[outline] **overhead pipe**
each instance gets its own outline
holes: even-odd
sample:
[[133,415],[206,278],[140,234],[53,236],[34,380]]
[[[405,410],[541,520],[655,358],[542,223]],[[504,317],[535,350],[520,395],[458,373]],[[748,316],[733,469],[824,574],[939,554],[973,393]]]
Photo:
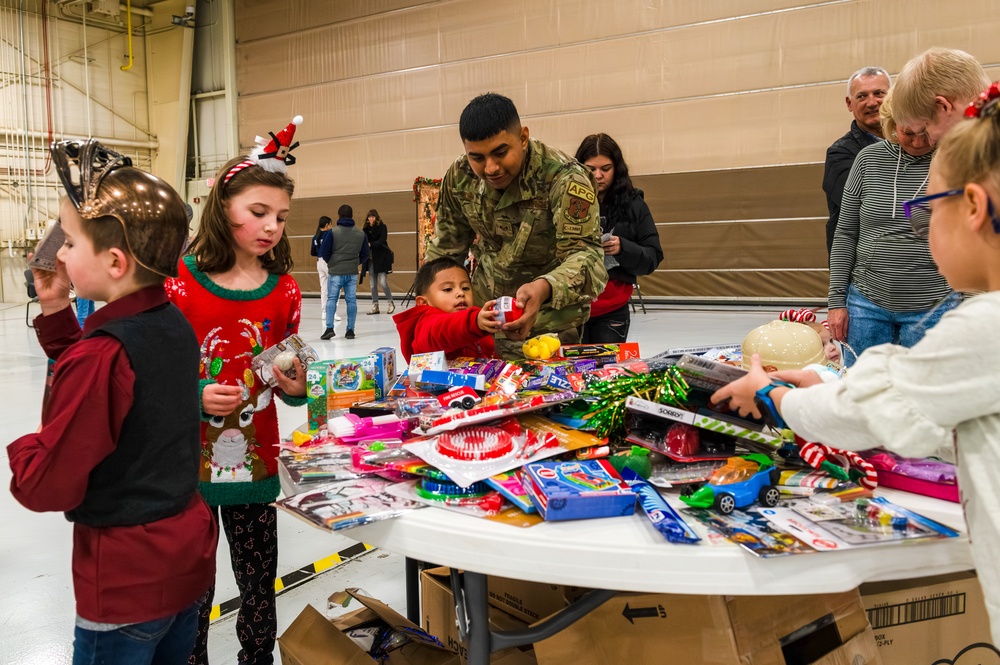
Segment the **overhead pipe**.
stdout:
[[132,26],[131,13],[131,0],[126,0],[126,4],[128,11],[126,11],[127,25],[126,27],[128,55],[128,64],[120,67],[121,71],[128,71],[132,68],[133,64]]
[[[158,150],[159,146],[158,141],[143,141],[135,140],[99,137],[92,137],[106,145],[141,149]],[[49,136],[47,132],[34,130],[24,130],[0,127],[0,136],[19,136],[28,138],[41,139],[45,141],[47,147],[49,140]]]

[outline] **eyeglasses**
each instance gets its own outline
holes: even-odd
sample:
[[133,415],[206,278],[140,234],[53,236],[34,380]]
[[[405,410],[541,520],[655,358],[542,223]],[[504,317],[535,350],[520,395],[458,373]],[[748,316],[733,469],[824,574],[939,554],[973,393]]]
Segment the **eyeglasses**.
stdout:
[[[964,193],[966,189],[954,189],[934,194],[916,198],[902,203],[905,216],[909,219],[914,233],[919,238],[927,238],[929,229],[932,210],[927,204],[936,199],[956,196]],[[1000,234],[1000,218],[997,214],[991,199],[987,199],[987,208],[995,234]]]
[[965,189],[953,189],[935,194],[919,197],[903,202],[903,210],[905,215],[910,221],[914,234],[919,238],[928,238],[929,228],[932,211],[927,203],[937,199],[960,195],[964,193]]

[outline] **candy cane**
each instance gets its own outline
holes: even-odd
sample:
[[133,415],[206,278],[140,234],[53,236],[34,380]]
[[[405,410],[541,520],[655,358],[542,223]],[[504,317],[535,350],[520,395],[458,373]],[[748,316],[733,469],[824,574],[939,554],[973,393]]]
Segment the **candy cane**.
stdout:
[[[818,469],[823,468],[835,476],[841,475],[835,473],[833,469],[840,469],[848,479],[852,479],[866,489],[873,490],[877,487],[878,481],[874,466],[853,452],[829,447],[824,444],[809,442],[798,439],[800,447],[800,456],[808,465]],[[851,466],[858,467],[853,471],[854,478],[850,477]]]
[[804,323],[813,322],[816,320],[815,312],[807,308],[802,308],[798,310],[792,309],[786,310],[780,313],[778,319],[784,321]]

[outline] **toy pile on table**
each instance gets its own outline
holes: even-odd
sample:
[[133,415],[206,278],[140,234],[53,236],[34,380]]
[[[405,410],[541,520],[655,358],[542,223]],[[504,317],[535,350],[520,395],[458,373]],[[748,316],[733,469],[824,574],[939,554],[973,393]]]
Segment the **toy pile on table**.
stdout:
[[367,356],[310,362],[308,372],[309,424],[284,445],[278,464],[285,496],[277,506],[325,529],[342,529],[384,519],[429,506],[525,526],[547,521],[632,516],[638,503],[652,528],[668,541],[687,544],[728,538],[761,557],[840,549],[884,542],[955,536],[955,532],[881,498],[872,498],[876,468],[859,456],[800,441],[792,433],[732,414],[708,401],[715,389],[743,375],[739,345],[674,349],[641,360],[637,344],[557,345],[549,335],[524,343],[525,360],[513,362],[464,358],[448,361],[443,352],[414,355],[402,374],[396,377],[394,348],[382,347]]

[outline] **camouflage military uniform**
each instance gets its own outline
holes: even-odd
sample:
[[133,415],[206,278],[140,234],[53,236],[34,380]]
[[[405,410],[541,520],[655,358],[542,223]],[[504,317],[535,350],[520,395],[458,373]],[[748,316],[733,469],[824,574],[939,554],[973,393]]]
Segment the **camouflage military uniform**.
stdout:
[[[449,256],[462,263],[470,250],[479,265],[473,277],[473,293],[476,306],[501,296],[514,296],[519,287],[540,277],[547,279],[552,291],[551,299],[542,305],[530,335],[557,331],[564,343],[579,343],[579,329],[589,317],[590,302],[600,294],[608,278],[604,267],[596,188],[590,172],[570,157],[531,138],[520,176],[502,192],[493,189],[475,175],[465,155],[456,161],[443,178],[437,211],[436,236],[427,247],[426,260]],[[497,353],[505,358],[521,358],[521,342],[508,341],[501,332],[496,338]]]

